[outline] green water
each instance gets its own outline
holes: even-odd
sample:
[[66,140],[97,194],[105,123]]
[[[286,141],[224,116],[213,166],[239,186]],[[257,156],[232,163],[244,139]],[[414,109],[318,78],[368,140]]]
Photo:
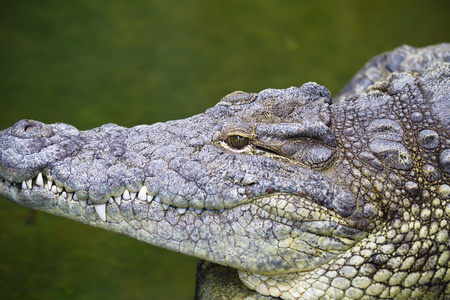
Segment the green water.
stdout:
[[[66,122],[84,130],[110,122],[128,126],[186,117],[203,111],[212,106],[224,95],[235,90],[255,92],[268,87],[283,88],[311,81],[326,85],[334,95],[370,57],[403,44],[422,46],[450,40],[450,1],[438,1],[209,1],[86,1],[29,1],[1,1],[0,14],[0,130],[8,127],[20,119],[33,118],[47,123]],[[34,215],[28,210],[0,198],[0,299],[193,299],[196,259],[163,250],[128,238],[39,212]]]

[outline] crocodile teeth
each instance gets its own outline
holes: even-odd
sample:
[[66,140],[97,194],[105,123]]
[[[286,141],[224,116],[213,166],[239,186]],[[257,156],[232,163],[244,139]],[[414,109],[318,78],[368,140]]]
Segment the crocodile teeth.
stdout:
[[52,180],[48,180],[47,183],[46,187],[50,192],[53,184]]
[[96,212],[102,221],[106,221],[106,204],[104,203],[102,204],[94,204],[94,207]]
[[147,189],[144,184],[140,190],[139,191],[139,192],[137,196],[138,199],[144,201],[148,200],[147,199]]
[[[50,176],[47,176],[40,172],[39,172],[37,176],[33,179],[24,180],[19,184],[23,190],[33,189],[33,184],[40,187],[44,187],[56,195],[65,199],[77,201],[84,209],[89,205],[94,205],[95,210],[101,220],[106,221],[106,203],[111,204],[115,203],[120,206],[123,200],[137,200],[146,201],[150,204],[153,200],[156,203],[162,204],[162,208],[167,211],[170,207],[177,211],[180,215],[184,215],[188,211],[200,214],[207,211],[223,213],[226,209],[195,209],[191,207],[177,207],[173,205],[163,203],[159,195],[154,196],[149,194],[147,187],[144,185],[140,188],[138,192],[132,192],[126,188],[121,196],[111,196],[107,202],[103,204],[94,204],[90,199],[79,199],[75,192],[68,192],[64,187],[58,186],[54,183]],[[9,185],[14,184],[0,177],[0,185],[4,184]]]
[[131,199],[130,194],[130,193],[126,188],[122,196],[122,198],[125,200],[129,200]]
[[40,186],[44,186],[44,183],[42,173],[39,173],[36,179],[36,185]]

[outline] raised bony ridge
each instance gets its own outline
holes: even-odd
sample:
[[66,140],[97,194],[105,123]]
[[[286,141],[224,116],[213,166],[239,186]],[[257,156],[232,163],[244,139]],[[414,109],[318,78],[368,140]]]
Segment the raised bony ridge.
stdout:
[[24,180],[20,183],[11,182],[5,179],[0,176],[0,190],[5,184],[9,187],[14,186],[20,191],[27,190],[31,190],[37,188],[44,188],[56,196],[61,197],[69,201],[72,201],[81,205],[81,207],[85,208],[89,205],[93,205],[98,216],[103,222],[107,222],[106,204],[111,204],[115,203],[120,207],[123,200],[137,200],[146,201],[149,203],[154,202],[159,203],[164,211],[171,209],[176,210],[181,215],[185,214],[188,210],[194,212],[200,215],[203,211],[218,212],[223,212],[225,209],[211,209],[205,208],[199,209],[195,209],[191,207],[178,207],[171,204],[164,203],[164,199],[157,195],[150,195],[147,187],[143,184],[137,193],[126,189],[119,195],[112,197],[110,197],[107,203],[94,203],[89,199],[82,199],[73,191],[69,191],[63,186],[59,186],[53,181],[52,177],[39,172],[36,177]]

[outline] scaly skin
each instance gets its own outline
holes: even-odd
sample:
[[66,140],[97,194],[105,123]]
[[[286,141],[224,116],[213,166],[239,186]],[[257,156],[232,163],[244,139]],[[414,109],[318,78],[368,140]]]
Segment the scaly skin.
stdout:
[[[0,133],[0,194],[14,202],[112,231],[118,232],[149,243],[236,269],[243,283],[262,295],[292,299],[342,298],[357,299],[364,297],[398,298],[443,297],[450,294],[450,249],[449,245],[450,187],[450,64],[437,61],[423,73],[393,73],[384,81],[375,83],[367,92],[347,97],[334,105],[327,89],[313,82],[283,90],[268,89],[256,94],[236,92],[225,97],[214,107],[201,114],[182,120],[125,128],[110,124],[84,132],[63,123],[49,125],[24,119]],[[436,57],[450,58],[449,44],[438,47]]]

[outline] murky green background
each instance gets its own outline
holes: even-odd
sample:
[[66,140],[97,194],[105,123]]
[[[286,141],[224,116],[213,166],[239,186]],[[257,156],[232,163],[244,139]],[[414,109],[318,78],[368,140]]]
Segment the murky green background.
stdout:
[[[450,5],[448,0],[436,1],[236,1],[187,0],[183,1],[133,1],[75,0],[68,1],[29,0],[25,1],[0,1],[0,130],[8,127],[20,119],[30,118],[49,123],[67,122],[81,129],[88,129],[110,122],[126,126],[182,118],[201,112],[212,106],[224,95],[235,90],[256,92],[268,87],[283,88],[311,81],[326,85],[334,95],[369,58],[403,44],[422,46],[450,40]],[[28,210],[0,198],[0,299],[193,299],[196,259],[173,253],[121,236],[39,212],[34,215]]]

